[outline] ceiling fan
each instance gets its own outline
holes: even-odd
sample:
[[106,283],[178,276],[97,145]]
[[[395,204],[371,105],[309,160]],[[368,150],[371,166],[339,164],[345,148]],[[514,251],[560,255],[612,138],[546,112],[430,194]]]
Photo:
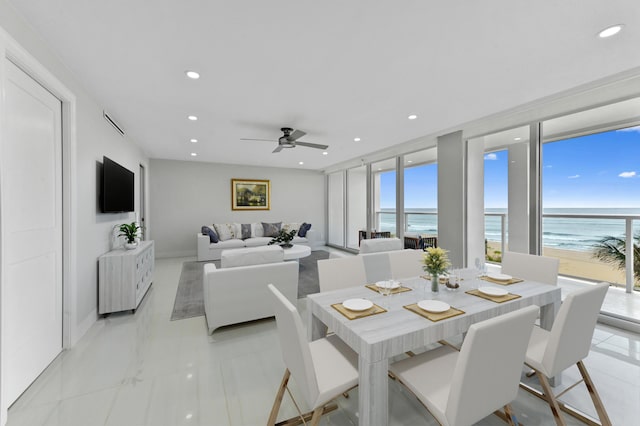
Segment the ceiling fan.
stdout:
[[[297,146],[302,146],[314,148],[319,149],[327,149],[328,145],[315,144],[297,140],[302,137],[307,133],[302,131],[293,129],[288,127],[284,127],[280,129],[284,134],[277,140],[278,146],[271,152],[274,153],[280,152],[284,148],[294,148]],[[241,140],[260,141],[265,141],[276,142],[276,140],[260,139],[241,138]]]

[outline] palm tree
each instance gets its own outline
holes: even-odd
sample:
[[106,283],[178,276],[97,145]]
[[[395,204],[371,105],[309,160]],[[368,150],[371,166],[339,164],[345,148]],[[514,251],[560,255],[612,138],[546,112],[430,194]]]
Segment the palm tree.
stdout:
[[[624,271],[626,267],[626,256],[625,252],[626,248],[626,242],[624,238],[609,236],[605,236],[596,243],[593,247],[593,251],[592,256],[597,259],[614,266],[618,269]],[[640,280],[640,232],[634,236],[636,241],[633,245],[634,275],[636,283],[635,287],[638,287]]]

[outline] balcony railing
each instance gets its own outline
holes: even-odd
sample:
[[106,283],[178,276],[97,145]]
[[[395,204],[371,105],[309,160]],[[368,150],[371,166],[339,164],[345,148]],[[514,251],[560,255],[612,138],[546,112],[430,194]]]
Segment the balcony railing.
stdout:
[[[542,219],[555,219],[586,220],[590,219],[603,220],[624,221],[624,236],[619,236],[624,238],[626,244],[625,251],[625,288],[628,293],[632,292],[634,287],[633,228],[634,221],[640,220],[640,215],[593,214],[570,214],[544,213]],[[404,216],[405,234],[437,234],[437,212],[427,212],[405,211]],[[376,229],[383,231],[391,231],[395,233],[395,212],[391,211],[376,211]],[[506,223],[507,217],[507,213],[485,213],[485,217],[498,217],[500,221],[499,232],[499,240],[501,248],[501,252],[504,253],[507,245],[507,228]],[[382,218],[382,214],[392,215],[394,218],[392,227],[386,226]],[[410,216],[424,217],[425,219],[416,220]]]

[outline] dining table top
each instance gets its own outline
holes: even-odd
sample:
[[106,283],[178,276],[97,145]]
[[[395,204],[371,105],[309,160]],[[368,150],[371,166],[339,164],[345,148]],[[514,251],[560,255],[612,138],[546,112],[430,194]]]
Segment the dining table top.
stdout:
[[[438,293],[431,293],[431,281],[422,277],[411,277],[397,280],[410,291],[385,296],[363,285],[308,295],[308,314],[317,318],[339,336],[361,356],[372,360],[396,355],[433,342],[465,332],[471,324],[487,319],[533,304],[540,306],[552,306],[560,301],[560,288],[546,284],[526,280],[506,286],[494,284],[473,276],[462,281],[459,289],[450,291],[442,284]],[[404,307],[423,300],[438,300],[444,302],[457,309],[464,311],[462,315],[434,322]],[[386,312],[355,319],[349,319],[331,306],[353,298],[364,298],[383,308]],[[502,288],[521,297],[507,302],[499,303],[466,293],[484,286]],[[322,338],[321,333],[314,334],[310,327],[310,339]],[[382,353],[375,349],[383,344],[387,345]]]

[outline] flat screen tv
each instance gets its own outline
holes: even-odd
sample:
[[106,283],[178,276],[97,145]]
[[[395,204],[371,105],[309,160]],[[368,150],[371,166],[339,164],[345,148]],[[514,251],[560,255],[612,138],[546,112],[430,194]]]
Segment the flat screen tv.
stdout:
[[134,173],[112,160],[104,156],[103,161],[102,186],[101,208],[103,213],[108,213],[129,212],[134,211]]

